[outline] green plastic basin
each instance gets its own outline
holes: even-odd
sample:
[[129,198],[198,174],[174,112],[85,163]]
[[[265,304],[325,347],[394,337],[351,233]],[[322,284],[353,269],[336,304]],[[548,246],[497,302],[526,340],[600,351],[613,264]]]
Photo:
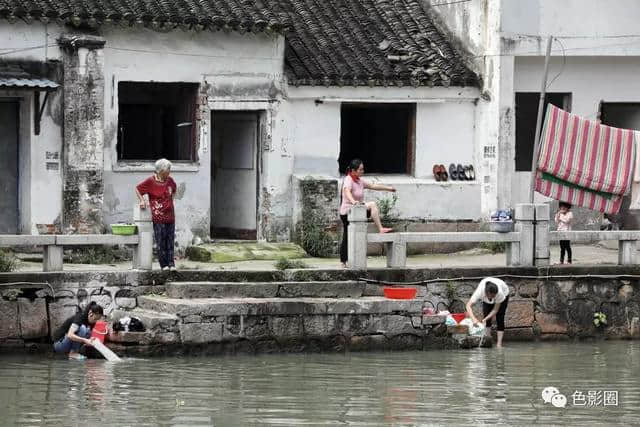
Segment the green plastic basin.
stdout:
[[117,235],[132,235],[136,233],[137,226],[133,224],[111,224],[111,228],[112,234]]

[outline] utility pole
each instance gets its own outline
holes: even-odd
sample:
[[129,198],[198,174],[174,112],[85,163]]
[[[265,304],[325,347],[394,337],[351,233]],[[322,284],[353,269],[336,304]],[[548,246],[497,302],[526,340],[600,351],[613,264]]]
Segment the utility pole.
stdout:
[[531,175],[529,194],[529,203],[534,203],[534,198],[535,178],[536,174],[537,164],[540,148],[540,140],[541,128],[544,106],[544,102],[546,94],[546,90],[550,57],[553,38],[553,36],[549,36],[546,51],[544,71],[540,94],[535,133],[532,162]]

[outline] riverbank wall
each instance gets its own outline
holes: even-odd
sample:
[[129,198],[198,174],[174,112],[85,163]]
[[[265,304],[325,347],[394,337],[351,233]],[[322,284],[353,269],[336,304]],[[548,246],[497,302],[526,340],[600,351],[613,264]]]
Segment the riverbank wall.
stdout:
[[[112,320],[129,315],[139,316],[147,328],[146,333],[112,334],[112,347],[121,354],[212,354],[315,351],[424,350],[435,348],[456,348],[473,344],[456,338],[443,324],[444,319],[422,315],[427,308],[460,312],[480,279],[489,276],[500,276],[509,284],[511,292],[506,321],[505,341],[521,340],[622,339],[640,338],[640,266],[567,266],[562,267],[528,268],[506,267],[487,268],[331,270],[236,271],[1,273],[0,278],[0,351],[50,351],[51,335],[66,319],[90,301],[101,303]],[[414,300],[388,300],[383,297],[383,287],[389,284],[404,284],[418,289]],[[597,327],[593,322],[595,313],[604,313],[608,324]]]

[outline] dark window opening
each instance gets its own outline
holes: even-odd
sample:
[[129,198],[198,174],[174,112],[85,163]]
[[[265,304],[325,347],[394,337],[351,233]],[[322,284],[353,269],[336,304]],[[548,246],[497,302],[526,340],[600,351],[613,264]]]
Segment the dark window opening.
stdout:
[[198,83],[162,83],[140,82],[119,82],[118,87],[119,108],[117,144],[118,160],[155,160],[165,158],[175,161],[195,161],[196,122],[195,120]]
[[363,159],[366,173],[373,174],[413,174],[413,159],[415,132],[415,104],[388,104],[343,104],[341,108],[341,127],[339,169],[343,174],[350,161],[355,158]]
[[600,107],[600,119],[602,124],[618,128],[640,130],[640,103],[615,103],[601,102]]
[[[535,131],[540,94],[537,92],[520,92],[516,94],[515,110],[516,122],[516,151],[515,155],[516,171],[531,171],[531,167],[533,155],[533,147],[535,136]],[[547,107],[549,103],[570,112],[571,93],[547,93],[545,97],[543,115],[543,124]]]

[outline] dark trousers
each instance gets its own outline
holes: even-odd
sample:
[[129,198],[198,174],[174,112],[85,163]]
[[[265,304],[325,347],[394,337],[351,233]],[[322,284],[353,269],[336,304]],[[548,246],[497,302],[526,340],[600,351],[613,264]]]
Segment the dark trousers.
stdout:
[[[343,224],[343,228],[342,239],[340,250],[340,260],[342,263],[346,263],[348,259],[348,215],[340,215],[340,218]],[[371,212],[368,208],[367,211],[367,218],[370,218]]]
[[[505,327],[505,323],[504,321],[509,298],[508,295],[501,304],[495,317],[497,324],[497,331],[504,331]],[[483,302],[483,317],[485,317],[494,309],[494,304],[490,304]],[[492,319],[488,319],[486,322],[486,326],[487,328],[491,327]]]
[[567,256],[567,260],[570,265],[572,262],[572,252],[569,240],[560,240],[560,246],[561,250],[560,257],[560,263],[564,263],[565,253],[566,251]]
[[154,235],[159,263],[161,268],[167,266],[169,267],[174,266],[174,252],[175,230],[175,223],[153,223]]
[[346,263],[348,258],[348,244],[347,240],[348,230],[348,215],[340,215],[340,218],[343,224],[343,229],[342,240],[340,250],[340,260],[342,263]]

